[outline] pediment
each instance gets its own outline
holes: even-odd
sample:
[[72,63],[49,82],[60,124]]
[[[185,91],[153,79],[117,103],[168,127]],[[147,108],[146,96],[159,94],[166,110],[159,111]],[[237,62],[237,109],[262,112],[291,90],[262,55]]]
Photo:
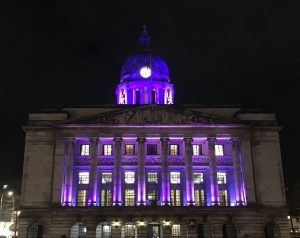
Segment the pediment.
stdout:
[[145,105],[143,106],[138,106],[130,108],[121,108],[107,112],[101,113],[94,115],[87,116],[75,119],[71,119],[60,123],[66,125],[74,124],[78,124],[83,125],[83,124],[92,125],[102,124],[109,125],[137,125],[174,124],[182,124],[180,125],[189,124],[234,124],[241,124],[241,121],[235,119],[217,116],[209,114],[196,111],[188,110],[182,107],[169,106],[163,105]]

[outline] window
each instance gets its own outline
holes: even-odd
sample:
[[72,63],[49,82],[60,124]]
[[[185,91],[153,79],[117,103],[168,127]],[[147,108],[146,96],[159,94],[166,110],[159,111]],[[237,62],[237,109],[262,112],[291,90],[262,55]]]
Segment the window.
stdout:
[[126,189],[125,192],[125,206],[134,206],[135,204],[135,190],[133,189]]
[[195,145],[191,146],[193,147],[193,154],[194,156],[198,156],[202,154],[202,149],[201,145]]
[[103,145],[103,155],[108,155],[106,156],[112,155],[112,145],[108,144],[104,144],[106,145]]
[[127,171],[126,173],[125,171],[125,183],[128,184],[134,184],[135,182],[135,172],[131,171]]
[[89,184],[89,172],[79,172],[78,177],[78,184]]
[[147,175],[147,182],[149,183],[153,183],[157,184],[158,182],[157,172],[148,172]]
[[172,234],[172,238],[176,238],[179,237],[180,238],[181,236],[181,229],[179,228],[181,228],[179,224],[173,224],[172,227],[172,232],[171,230]]
[[86,237],[87,230],[86,226],[85,226],[81,224],[79,226],[79,231],[78,238],[82,238]]
[[220,206],[228,206],[228,194],[227,190],[222,189],[220,190],[219,191],[219,196]]
[[156,91],[154,90],[152,90],[152,95],[151,100],[152,98],[152,104],[155,104],[156,102]]
[[85,145],[81,145],[80,154],[82,156],[89,156],[89,144],[83,144]]
[[171,206],[181,206],[181,191],[178,189],[171,189]]
[[178,145],[174,144],[173,144],[171,145],[170,146],[170,155],[174,156],[175,155],[179,155],[179,149]]
[[215,145],[215,155],[218,156],[223,156],[224,154],[223,145]]
[[135,153],[135,148],[134,144],[129,144],[125,145],[125,154],[128,155],[134,155]]
[[180,184],[180,172],[170,172],[170,183],[173,184]]
[[158,199],[158,194],[157,190],[153,189],[149,190],[148,191],[147,196],[147,200],[150,201],[157,201]]
[[101,192],[101,206],[112,206],[112,193],[110,189],[102,189]]
[[226,173],[224,172],[217,172],[217,180],[218,184],[226,184],[227,182]]
[[102,184],[107,184],[112,182],[112,173],[108,172],[103,172],[102,175]]
[[193,173],[194,184],[202,184],[204,181],[203,177],[203,173],[195,172],[197,173]]
[[147,144],[147,155],[157,155],[157,145],[155,144]]
[[101,223],[103,224],[99,224],[96,229],[96,238],[111,238],[111,226],[107,223]]
[[87,195],[87,190],[78,190],[77,199],[77,206],[84,206],[86,205]]
[[205,197],[204,190],[202,189],[195,189],[194,192],[195,202],[195,206],[204,206],[205,204]]
[[140,104],[140,91],[136,90],[136,104]]
[[123,226],[122,231],[123,229],[122,233],[125,234],[121,237],[123,238],[135,238],[136,236],[136,226],[132,224],[127,224]]

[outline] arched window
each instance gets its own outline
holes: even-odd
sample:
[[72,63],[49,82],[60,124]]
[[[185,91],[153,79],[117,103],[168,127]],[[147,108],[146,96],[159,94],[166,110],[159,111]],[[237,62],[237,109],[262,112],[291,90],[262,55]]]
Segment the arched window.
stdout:
[[134,104],[140,104],[140,91],[137,89],[136,88],[135,95],[135,101],[136,103]]
[[78,222],[73,225],[71,229],[70,238],[85,238],[86,236],[87,230],[86,226],[82,223]]
[[136,226],[132,223],[128,223],[122,226],[121,234],[121,238],[136,238],[137,236],[137,230]]
[[101,223],[97,226],[96,231],[96,238],[109,238],[113,237],[111,235],[111,226],[107,223]]
[[234,223],[230,222],[229,222],[223,225],[223,238],[237,238],[237,233],[236,228]]

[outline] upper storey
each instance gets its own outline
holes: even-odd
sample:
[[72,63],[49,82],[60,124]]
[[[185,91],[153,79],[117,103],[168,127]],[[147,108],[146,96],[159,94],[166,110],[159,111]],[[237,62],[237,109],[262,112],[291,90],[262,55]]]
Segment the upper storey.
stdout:
[[170,79],[168,67],[165,61],[160,56],[152,55],[150,45],[151,41],[145,27],[144,28],[139,39],[140,48],[137,54],[130,56],[124,64],[121,71],[120,82],[118,85],[116,90],[117,104],[173,104],[174,92],[174,86],[170,83]]

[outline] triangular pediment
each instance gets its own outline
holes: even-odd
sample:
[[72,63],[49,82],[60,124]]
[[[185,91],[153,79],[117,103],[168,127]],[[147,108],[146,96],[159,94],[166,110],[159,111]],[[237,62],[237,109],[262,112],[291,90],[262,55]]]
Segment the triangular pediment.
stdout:
[[190,110],[183,107],[179,107],[162,105],[144,105],[130,108],[122,108],[116,109],[111,111],[69,120],[59,123],[62,124],[75,124],[80,125],[84,124],[93,125],[101,124],[112,125],[137,125],[174,124],[209,124],[207,125],[216,124],[241,124],[241,121],[235,119],[217,116],[205,113]]

